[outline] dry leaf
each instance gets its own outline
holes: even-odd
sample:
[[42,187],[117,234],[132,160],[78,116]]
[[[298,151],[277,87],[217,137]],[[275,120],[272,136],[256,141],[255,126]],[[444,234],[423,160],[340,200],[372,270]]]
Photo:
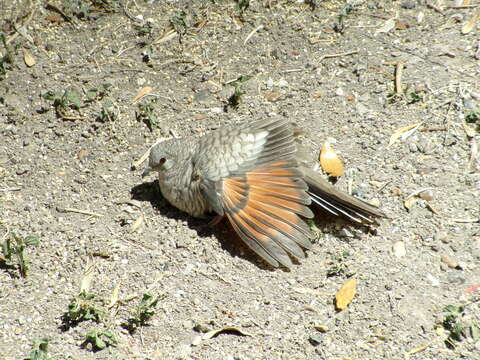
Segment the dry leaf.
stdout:
[[473,138],[475,135],[476,137],[476,132],[474,128],[470,125],[465,122],[462,123],[462,124],[466,134],[467,134],[468,137]]
[[411,196],[407,198],[406,198],[404,202],[404,205],[407,210],[409,210],[415,205],[418,200],[416,196]]
[[403,241],[398,241],[393,244],[393,251],[394,255],[398,258],[404,257],[406,255],[406,251],[405,244]]
[[133,105],[134,104],[140,100],[142,98],[148,94],[153,91],[153,88],[149,86],[146,86],[141,89],[133,100],[131,104]]
[[322,168],[325,172],[331,176],[337,177],[343,175],[344,171],[343,163],[337,155],[330,143],[326,140],[321,150],[320,157],[320,164]]
[[480,18],[480,12],[478,12],[472,16],[463,26],[461,30],[461,33],[465,35],[466,34],[473,30],[477,22]]
[[455,260],[446,255],[442,255],[441,258],[441,262],[445,264],[450,268],[454,269],[459,268],[459,263]]
[[314,328],[320,332],[324,333],[328,331],[329,330],[328,326],[319,324],[318,325],[314,325]]
[[389,143],[387,147],[388,148],[392,146],[399,138],[403,138],[401,139],[404,140],[409,136],[415,132],[423,123],[424,122],[421,122],[414,124],[403,127],[396,129],[394,133],[391,135]]
[[93,277],[94,266],[95,265],[91,264],[89,257],[87,260],[85,267],[84,274],[81,281],[80,288],[80,292],[83,292],[88,293],[90,288]]
[[140,215],[134,222],[130,227],[129,230],[130,234],[131,233],[135,232],[140,226],[143,223],[144,219],[143,215]]
[[392,19],[387,20],[380,28],[375,31],[375,35],[377,35],[380,33],[387,33],[394,29],[395,27],[396,21],[394,18],[390,18]]
[[26,49],[23,50],[24,57],[24,61],[27,66],[30,67],[34,66],[36,63],[36,61],[32,54]]
[[356,287],[357,281],[355,277],[346,281],[342,286],[337,293],[335,297],[335,305],[337,310],[342,310],[346,308],[350,304],[354,297],[356,293]]
[[234,327],[224,327],[224,328],[213,330],[206,333],[202,336],[202,340],[207,340],[217,336],[218,335],[224,332],[233,333],[237,333],[238,335],[245,336],[253,336],[253,335],[249,333]]
[[113,290],[111,297],[110,302],[107,307],[110,308],[111,308],[118,302],[119,296],[119,292],[121,283],[119,282],[115,287]]

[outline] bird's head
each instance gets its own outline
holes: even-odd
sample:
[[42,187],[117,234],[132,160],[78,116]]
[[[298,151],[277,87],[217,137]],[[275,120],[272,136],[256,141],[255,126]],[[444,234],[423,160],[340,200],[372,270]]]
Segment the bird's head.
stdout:
[[173,139],[161,142],[153,146],[150,151],[148,165],[142,173],[142,177],[145,177],[153,171],[160,172],[166,171],[174,166],[175,166],[175,160],[178,152],[177,147],[175,143],[176,139]]

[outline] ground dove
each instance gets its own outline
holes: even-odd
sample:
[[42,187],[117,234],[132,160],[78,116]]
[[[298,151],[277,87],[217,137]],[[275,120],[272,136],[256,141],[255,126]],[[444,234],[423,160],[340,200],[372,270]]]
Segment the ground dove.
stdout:
[[143,175],[153,170],[159,173],[158,183],[162,194],[172,205],[194,217],[203,217],[209,213],[216,213],[220,219],[226,216],[239,237],[255,252],[275,268],[280,265],[292,267],[291,257],[305,258],[303,248],[310,249],[313,233],[304,220],[314,217],[310,204],[337,216],[342,216],[358,222],[369,223],[384,215],[380,210],[358,199],[337,190],[319,174],[304,165],[297,150],[296,138],[297,132],[293,124],[285,120],[269,120],[233,127],[223,127],[199,137],[166,140],[151,147],[148,166]]

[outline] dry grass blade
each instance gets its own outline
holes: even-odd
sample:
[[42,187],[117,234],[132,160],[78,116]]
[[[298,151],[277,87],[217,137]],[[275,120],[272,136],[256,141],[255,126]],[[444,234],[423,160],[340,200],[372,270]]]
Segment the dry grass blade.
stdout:
[[423,123],[424,122],[420,122],[418,123],[399,128],[391,135],[387,148],[389,148],[401,138],[404,140],[414,133]]
[[140,90],[135,97],[131,103],[131,105],[132,105],[136,103],[145,96],[152,92],[155,89],[149,86],[147,86],[140,89]]
[[465,35],[466,34],[470,33],[474,28],[477,22],[480,18],[480,12],[478,12],[475,14],[462,26],[461,33]]

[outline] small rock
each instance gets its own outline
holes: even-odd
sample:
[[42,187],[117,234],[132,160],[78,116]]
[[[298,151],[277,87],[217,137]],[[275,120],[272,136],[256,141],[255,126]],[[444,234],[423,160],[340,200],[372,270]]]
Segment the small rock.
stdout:
[[289,85],[289,84],[286,80],[282,79],[277,82],[277,86],[282,88],[283,87],[288,87]]
[[418,147],[416,143],[409,143],[409,148],[410,152],[412,152],[413,153],[418,151]]
[[446,264],[449,268],[455,269],[459,269],[459,262],[454,259],[453,259],[446,255],[442,255],[441,258],[442,263]]
[[416,7],[416,3],[413,1],[404,1],[401,5],[402,8],[407,9],[414,9]]
[[425,190],[420,193],[419,196],[422,200],[429,201],[433,200],[433,191],[431,190]]
[[394,255],[398,258],[404,257],[406,255],[406,251],[405,244],[403,241],[398,241],[393,244],[393,251]]
[[344,96],[345,94],[343,89],[341,88],[337,88],[336,92],[334,93],[338,96]]
[[446,231],[438,231],[435,235],[434,240],[438,242],[439,241],[443,242],[444,243],[448,243],[450,240]]
[[465,98],[463,99],[464,107],[468,110],[475,110],[476,108],[476,104],[474,100],[470,98]]
[[430,282],[433,287],[438,287],[440,285],[440,281],[435,277],[429,273],[427,273],[426,277],[429,282]]
[[318,335],[311,335],[308,340],[311,344],[311,345],[316,346],[320,345],[322,342],[322,337]]
[[327,332],[329,330],[328,326],[320,324],[316,325],[314,325],[314,328],[319,331],[323,333]]
[[85,149],[80,149],[82,150],[79,150],[77,154],[77,158],[81,161],[89,157],[90,153],[89,151]]
[[377,198],[373,198],[369,200],[368,203],[374,206],[379,207],[380,205],[380,200]]
[[466,280],[464,275],[460,272],[450,272],[447,276],[447,278],[450,283],[457,284],[461,284],[465,283]]

